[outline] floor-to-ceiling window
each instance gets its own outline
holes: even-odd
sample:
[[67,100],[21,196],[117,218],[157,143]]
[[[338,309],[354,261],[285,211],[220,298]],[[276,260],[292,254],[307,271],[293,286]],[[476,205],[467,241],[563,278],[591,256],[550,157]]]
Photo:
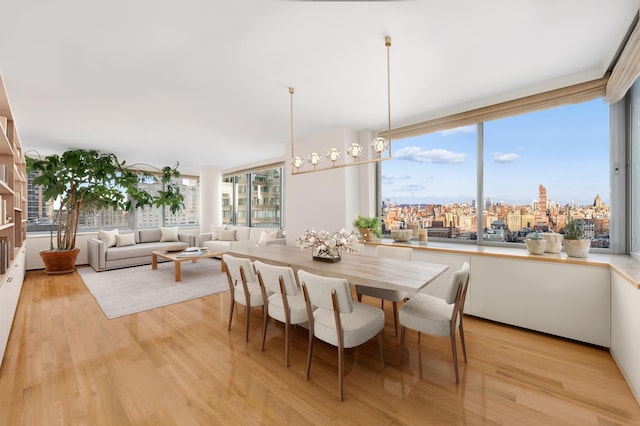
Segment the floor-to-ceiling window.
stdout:
[[222,206],[223,224],[229,224],[247,226],[272,227],[277,228],[282,227],[282,167],[263,169],[225,176],[222,185]]

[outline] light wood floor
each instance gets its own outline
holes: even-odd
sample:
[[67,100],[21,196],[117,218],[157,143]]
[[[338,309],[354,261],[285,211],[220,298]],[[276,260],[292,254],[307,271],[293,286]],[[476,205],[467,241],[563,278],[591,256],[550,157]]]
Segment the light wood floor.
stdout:
[[317,342],[310,382],[304,380],[307,334],[304,328],[294,329],[290,369],[283,366],[283,328],[271,322],[265,353],[260,352],[261,311],[257,308],[251,318],[250,343],[244,343],[244,309],[237,310],[231,332],[227,332],[228,292],[108,321],[77,273],[52,277],[38,271],[27,274],[0,376],[0,425],[34,424],[143,425],[180,424],[425,424],[640,425],[640,410],[608,351],[468,317],[465,321],[469,364],[461,364],[461,385],[456,387],[448,338],[423,337],[419,351],[416,333],[408,331],[404,365],[399,367],[399,339],[394,337],[391,311],[386,311],[385,368],[380,368],[377,340],[346,352],[345,402],[338,402],[337,357],[335,348]]

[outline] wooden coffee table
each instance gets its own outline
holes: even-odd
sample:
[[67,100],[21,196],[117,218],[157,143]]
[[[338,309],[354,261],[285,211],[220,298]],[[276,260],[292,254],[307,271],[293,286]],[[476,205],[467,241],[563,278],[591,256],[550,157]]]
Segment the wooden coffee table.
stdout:
[[[222,257],[223,252],[212,251],[210,250],[206,250],[201,254],[196,254],[188,256],[182,251],[173,252],[167,251],[152,251],[152,269],[157,270],[158,257],[164,258],[173,261],[175,273],[175,282],[181,282],[181,263],[185,261],[192,261],[193,264],[200,258],[205,258]],[[224,271],[224,264],[221,262],[221,270]]]

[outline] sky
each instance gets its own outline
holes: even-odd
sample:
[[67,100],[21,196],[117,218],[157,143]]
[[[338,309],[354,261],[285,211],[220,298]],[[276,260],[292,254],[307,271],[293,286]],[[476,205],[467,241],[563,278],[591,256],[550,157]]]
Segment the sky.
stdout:
[[[600,98],[585,103],[564,106],[484,123],[484,198],[515,205],[528,204],[537,199],[539,184],[547,188],[547,199],[562,205],[574,202],[578,205],[592,205],[597,194],[609,206],[609,106]],[[406,204],[448,204],[452,202],[470,202],[476,199],[477,151],[476,125],[392,141],[392,160],[382,162],[382,200]]]

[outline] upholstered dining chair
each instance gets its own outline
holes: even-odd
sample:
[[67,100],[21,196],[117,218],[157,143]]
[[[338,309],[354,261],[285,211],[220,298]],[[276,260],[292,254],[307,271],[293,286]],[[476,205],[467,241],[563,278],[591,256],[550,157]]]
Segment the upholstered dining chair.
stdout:
[[289,367],[290,341],[290,324],[302,324],[308,321],[306,306],[302,292],[298,285],[294,272],[292,268],[267,264],[260,261],[255,261],[254,265],[264,300],[266,301],[264,311],[263,330],[261,350],[264,351],[269,316],[270,317],[285,324],[285,365]]
[[469,263],[465,262],[460,270],[453,272],[447,291],[445,299],[440,298],[421,293],[416,294],[400,308],[399,317],[401,327],[400,352],[400,363],[402,364],[404,348],[405,331],[407,327],[416,331],[436,336],[450,336],[456,382],[458,385],[459,379],[456,340],[456,329],[459,329],[461,343],[465,364],[467,360],[463,326],[463,310],[470,277],[470,268]]
[[318,276],[299,269],[298,277],[301,284],[307,308],[309,324],[309,340],[306,379],[309,380],[313,349],[314,336],[338,348],[339,400],[343,401],[344,363],[344,349],[359,346],[377,335],[379,344],[382,367],[384,367],[383,336],[384,322],[384,312],[379,308],[353,301],[348,282],[344,279]]
[[[384,308],[384,299],[393,302],[394,325],[395,335],[398,336],[398,302],[405,300],[409,296],[407,292],[403,291],[376,288],[372,287],[368,287],[361,285],[356,285],[356,290],[358,301],[362,302],[362,296],[365,295],[381,299],[382,301],[382,308]],[[408,260],[412,260],[413,248],[405,247],[395,247],[380,245],[376,246],[376,256]]]
[[223,254],[223,261],[226,266],[226,271],[231,295],[231,298],[228,330],[230,331],[233,317],[235,302],[245,306],[246,310],[245,338],[248,343],[249,337],[250,308],[264,306],[263,296],[255,273],[253,264],[249,259],[236,257],[227,254]]

